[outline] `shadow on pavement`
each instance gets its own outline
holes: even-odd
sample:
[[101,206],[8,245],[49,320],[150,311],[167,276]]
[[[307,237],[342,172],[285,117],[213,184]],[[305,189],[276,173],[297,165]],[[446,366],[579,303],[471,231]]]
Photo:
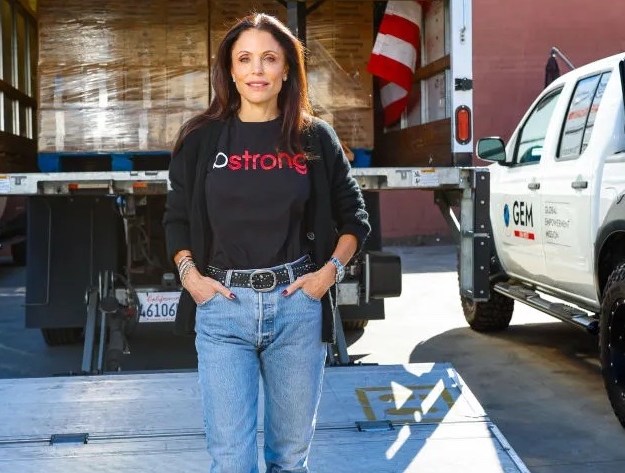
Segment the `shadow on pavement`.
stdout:
[[[489,417],[497,424],[513,447],[532,471],[549,472],[620,472],[625,458],[622,450],[625,434],[613,413],[604,390],[598,358],[597,338],[581,330],[559,322],[510,326],[508,330],[497,334],[480,334],[467,327],[450,330],[423,342],[415,347],[410,356],[410,362],[447,361],[451,363],[481,403]],[[605,463],[601,470],[591,468],[590,464],[606,460],[618,460],[615,464]],[[596,433],[588,436],[590,427]]]

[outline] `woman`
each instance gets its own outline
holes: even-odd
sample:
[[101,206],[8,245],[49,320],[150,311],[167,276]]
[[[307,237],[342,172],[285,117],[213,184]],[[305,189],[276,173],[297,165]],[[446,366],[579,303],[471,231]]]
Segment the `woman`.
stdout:
[[255,14],[242,19],[228,31],[218,50],[212,80],[215,96],[207,111],[185,124],[175,145],[169,173],[171,183],[164,218],[169,253],[178,268],[183,289],[177,315],[177,330],[187,332],[195,330],[199,378],[208,448],[214,473],[248,473],[258,471],[256,436],[259,380],[262,375],[264,398],[265,461],[268,472],[307,472],[307,461],[321,389],[327,342],[334,340],[333,307],[336,283],[344,276],[344,266],[360,248],[370,229],[361,194],[349,171],[349,166],[335,132],[325,122],[311,117],[302,45],[282,23],[266,14]]

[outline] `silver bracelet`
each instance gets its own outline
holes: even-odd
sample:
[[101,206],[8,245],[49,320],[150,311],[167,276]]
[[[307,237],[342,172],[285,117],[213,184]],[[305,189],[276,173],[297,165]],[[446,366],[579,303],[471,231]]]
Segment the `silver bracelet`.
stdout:
[[191,269],[196,267],[195,263],[190,256],[185,256],[177,263],[178,270],[180,277],[181,284],[184,285],[184,281],[186,277]]
[[187,255],[186,255],[182,257],[177,264],[177,268],[179,273],[180,273],[181,268],[187,263],[192,260],[191,256]]
[[180,274],[181,285],[185,286],[184,285],[184,282],[189,273],[190,270],[196,266],[194,265],[196,264],[192,263],[183,268],[181,273]]

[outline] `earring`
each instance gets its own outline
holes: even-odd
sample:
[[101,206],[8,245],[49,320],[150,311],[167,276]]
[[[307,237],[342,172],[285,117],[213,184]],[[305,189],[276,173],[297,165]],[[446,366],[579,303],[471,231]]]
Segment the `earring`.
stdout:
[[234,76],[232,76],[232,82],[235,83],[236,83],[236,81]]
[[288,77],[289,76],[285,75],[283,77],[283,81],[286,82]]

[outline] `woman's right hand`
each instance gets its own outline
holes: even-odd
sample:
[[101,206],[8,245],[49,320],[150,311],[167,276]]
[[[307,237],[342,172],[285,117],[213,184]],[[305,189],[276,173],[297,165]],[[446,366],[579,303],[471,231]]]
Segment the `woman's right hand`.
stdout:
[[208,301],[215,297],[218,292],[232,301],[237,297],[226,287],[219,282],[209,277],[201,275],[197,269],[192,268],[185,279],[184,287],[190,294],[194,300],[198,305]]

